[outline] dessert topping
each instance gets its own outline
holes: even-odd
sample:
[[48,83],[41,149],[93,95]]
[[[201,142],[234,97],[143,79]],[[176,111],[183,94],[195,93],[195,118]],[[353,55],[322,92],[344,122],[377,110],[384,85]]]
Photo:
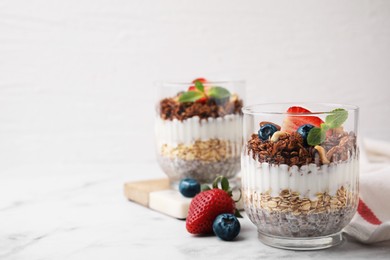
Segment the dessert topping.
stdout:
[[260,127],[261,127],[267,124],[270,124],[276,127],[277,131],[280,131],[281,129],[282,128],[278,125],[274,123],[266,121],[263,121],[259,123]]
[[[306,124],[310,124],[317,127],[320,127],[323,122],[319,117],[306,115],[312,112],[307,109],[302,107],[296,106],[291,106],[287,111],[288,115],[283,122],[282,130],[286,131],[291,133],[297,131],[297,129],[301,126]],[[299,114],[305,114],[305,115],[299,116]]]
[[271,138],[271,137],[274,133],[278,131],[278,129],[274,126],[276,125],[270,124],[265,124],[261,126],[258,132],[258,135],[261,140],[265,141]]
[[307,143],[310,145],[314,146],[320,144],[324,142],[326,138],[326,134],[329,129],[332,129],[341,127],[348,117],[348,113],[345,109],[339,108],[332,110],[329,115],[325,118],[325,123],[321,123],[320,126],[317,125],[309,131],[307,138]]
[[324,164],[329,164],[330,162],[327,157],[326,155],[326,151],[325,150],[322,146],[316,145],[314,148],[316,149],[319,155],[320,159],[323,165]]
[[204,78],[197,78],[193,80],[192,83],[201,82],[201,83],[205,83],[208,81]]
[[271,138],[271,142],[276,142],[280,139],[285,139],[288,135],[289,134],[283,131],[278,131],[274,133]]
[[226,115],[233,114],[241,114],[241,109],[243,105],[243,100],[236,98],[235,99],[231,98],[229,102],[227,102],[220,104],[215,101],[210,99],[206,101],[206,103],[195,102],[191,102],[181,103],[174,100],[174,98],[166,98],[160,101],[157,108],[160,114],[160,117],[164,120],[171,120],[176,119],[180,121],[193,117],[197,116],[201,119],[213,118],[222,117]]
[[194,81],[195,86],[193,86],[189,87],[188,91],[182,93],[179,97],[179,102],[183,103],[190,102],[204,102],[208,99],[211,98],[217,100],[223,100],[227,99],[231,96],[230,92],[226,89],[222,87],[216,86],[205,86],[204,83],[206,82],[205,79],[200,78],[195,80]]
[[308,145],[307,141],[307,137],[310,131],[310,130],[314,128],[314,126],[310,124],[306,124],[301,126],[297,129],[297,133],[298,133],[302,136],[304,143],[305,147],[306,146]]

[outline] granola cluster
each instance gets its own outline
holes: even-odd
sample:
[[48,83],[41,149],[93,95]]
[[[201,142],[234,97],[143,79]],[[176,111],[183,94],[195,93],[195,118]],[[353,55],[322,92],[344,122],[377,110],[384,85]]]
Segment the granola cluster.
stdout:
[[161,118],[165,120],[171,120],[176,119],[180,121],[196,116],[197,116],[201,119],[205,119],[210,117],[215,118],[224,116],[230,114],[242,114],[241,109],[243,106],[243,101],[236,97],[231,99],[221,100],[209,99],[204,102],[187,102],[181,103],[177,101],[177,98],[168,98],[162,99],[159,103],[157,108]]
[[[257,160],[262,163],[265,162],[273,164],[286,164],[290,166],[295,165],[299,167],[307,164],[314,163],[318,165],[334,162],[345,161],[349,159],[356,149],[356,137],[353,132],[349,133],[339,129],[330,131],[324,143],[320,146],[305,146],[301,135],[295,132],[291,133],[286,133],[286,132],[279,136],[277,141],[268,140],[264,141],[259,138],[257,134],[253,134],[247,144],[247,149],[248,155],[252,155],[253,159]],[[323,152],[324,154],[319,154],[319,152]]]
[[328,160],[336,162],[339,161],[347,161],[350,156],[352,152],[356,151],[356,135],[352,132],[348,133],[342,130],[342,127],[337,129],[333,129],[331,133],[332,133],[325,141],[322,145],[326,151],[326,156]]

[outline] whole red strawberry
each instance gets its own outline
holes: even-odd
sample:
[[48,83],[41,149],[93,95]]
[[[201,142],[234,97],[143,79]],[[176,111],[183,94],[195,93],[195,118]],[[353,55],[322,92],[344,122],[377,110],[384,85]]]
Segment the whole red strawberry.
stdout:
[[[233,213],[237,212],[235,208],[235,202],[232,198],[232,193],[229,187],[228,180],[224,177],[220,176],[214,181],[213,185],[213,189],[210,189],[203,191],[195,196],[192,200],[189,209],[188,215],[186,221],[186,228],[189,233],[194,234],[208,234],[213,233],[212,225],[214,221],[217,216],[223,213]],[[223,189],[218,188],[218,183],[221,182],[221,188]]]

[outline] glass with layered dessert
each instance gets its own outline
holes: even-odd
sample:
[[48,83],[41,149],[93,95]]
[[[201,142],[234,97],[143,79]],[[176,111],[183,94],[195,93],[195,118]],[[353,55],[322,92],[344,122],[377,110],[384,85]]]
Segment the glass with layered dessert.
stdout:
[[201,183],[211,183],[217,176],[222,175],[232,180],[240,170],[240,157],[242,145],[242,114],[244,82],[240,81],[208,81],[202,78],[198,78],[191,82],[185,83],[159,83],[159,98],[156,108],[155,134],[157,149],[157,157],[159,164],[170,180],[172,186],[176,187],[177,182],[184,178],[192,178]]
[[244,118],[244,146],[241,163],[242,169],[242,192],[245,210],[251,220],[257,227],[259,240],[268,245],[281,248],[300,250],[309,250],[326,248],[339,244],[342,240],[341,230],[349,223],[356,211],[358,203],[359,181],[359,150],[357,144],[357,132],[358,108],[354,106],[337,104],[311,104],[270,104],[256,105],[243,108]]

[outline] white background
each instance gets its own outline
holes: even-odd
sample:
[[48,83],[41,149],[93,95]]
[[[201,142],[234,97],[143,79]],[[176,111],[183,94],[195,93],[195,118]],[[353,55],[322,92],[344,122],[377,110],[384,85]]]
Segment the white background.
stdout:
[[[290,101],[313,101],[351,103],[361,107],[361,132],[363,136],[390,141],[390,9],[390,1],[335,0],[331,1],[252,1],[200,0],[195,1],[173,0],[156,1],[142,0],[114,0],[20,1],[0,1],[0,173],[12,173],[20,167],[32,171],[67,171],[67,165],[93,165],[96,171],[112,171],[108,165],[125,165],[131,162],[154,163],[153,129],[154,111],[154,81],[168,79],[192,79],[196,77],[245,79],[247,83],[247,103]],[[144,174],[125,168],[135,174]]]

